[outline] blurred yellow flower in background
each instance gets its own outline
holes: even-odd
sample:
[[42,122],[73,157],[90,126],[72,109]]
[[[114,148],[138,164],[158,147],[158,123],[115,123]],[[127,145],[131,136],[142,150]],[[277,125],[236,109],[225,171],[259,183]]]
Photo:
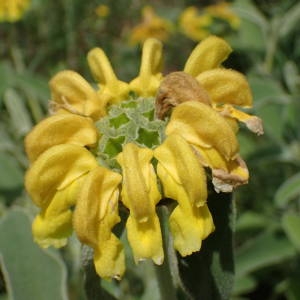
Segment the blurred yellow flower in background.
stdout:
[[182,32],[188,37],[195,41],[199,41],[203,39],[209,35],[209,31],[207,28],[212,24],[212,20],[211,16],[207,14],[203,15],[199,15],[199,10],[195,7],[192,6],[185,9],[182,13],[179,18],[179,25],[181,29]]
[[245,122],[249,129],[259,134],[263,133],[260,119],[240,111],[235,106],[252,107],[252,96],[246,78],[238,72],[220,67],[232,50],[222,38],[211,36],[199,44],[192,52],[186,63],[183,71],[171,73],[164,77],[161,72],[162,44],[156,39],[150,38],[144,42],[139,75],[128,83],[118,80],[103,49],[93,48],[88,55],[88,63],[99,88],[95,90],[82,76],[72,71],[61,71],[50,80],[52,115],[40,122],[27,136],[25,142],[26,151],[31,164],[25,179],[26,188],[34,203],[41,209],[34,221],[32,228],[35,241],[44,247],[51,246],[60,247],[65,245],[73,229],[81,242],[93,248],[95,267],[98,275],[106,279],[115,278],[120,279],[125,271],[125,257],[122,240],[113,233],[114,226],[121,221],[120,209],[127,211],[126,227],[127,237],[136,263],[145,259],[151,259],[158,265],[163,264],[164,256],[161,227],[156,208],[163,198],[172,198],[176,208],[170,210],[169,227],[175,249],[184,257],[200,250],[203,240],[214,231],[213,217],[209,210],[209,194],[207,183],[210,179],[217,192],[231,192],[235,187],[247,183],[249,176],[246,164],[239,155],[239,145],[236,135],[238,128],[237,121]]
[[[240,22],[239,18],[230,8],[230,4],[226,2],[221,2],[214,5],[207,6],[202,9],[192,6],[186,8],[182,13],[179,18],[179,25],[180,29],[186,36],[195,41],[199,41],[211,34],[222,34],[223,28],[226,28],[226,24],[233,30],[238,29]],[[226,22],[223,24],[217,24],[217,20],[218,21]]]
[[101,18],[105,18],[110,14],[110,10],[109,6],[102,4],[101,4],[97,6],[95,10],[96,15]]
[[131,32],[129,40],[131,44],[135,44],[144,42],[148,38],[155,38],[162,41],[166,41],[169,37],[173,29],[173,25],[169,20],[159,17],[151,6],[145,6],[142,10],[142,15],[143,19],[141,23],[134,27]]
[[21,19],[24,13],[28,8],[31,3],[31,0],[1,0],[0,3],[0,22],[6,22],[4,21],[11,22],[15,22]]
[[206,13],[216,18],[221,19],[228,22],[233,29],[237,29],[239,27],[240,23],[240,19],[230,8],[230,4],[226,2],[220,2],[220,3],[213,5],[208,6],[204,9]]

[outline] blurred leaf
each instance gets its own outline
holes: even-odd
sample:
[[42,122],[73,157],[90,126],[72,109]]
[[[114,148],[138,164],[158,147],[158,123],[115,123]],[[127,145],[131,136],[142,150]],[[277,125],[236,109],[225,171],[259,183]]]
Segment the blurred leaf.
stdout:
[[11,119],[12,126],[13,126],[16,132],[17,136],[21,137],[22,136],[29,132],[32,127],[32,123],[27,109],[26,108],[24,101],[15,90],[11,89],[9,89],[5,92],[4,99],[5,105],[9,115]]
[[234,212],[232,208],[232,203],[231,194],[222,193],[218,194],[214,192],[210,194],[208,201],[208,205],[211,212],[214,217],[214,221],[216,229],[203,243],[201,250],[187,257],[178,257],[179,271],[181,279],[186,289],[193,299],[217,300],[222,299],[222,300],[229,299],[232,292],[234,277],[233,240],[233,233],[232,228],[233,224]]
[[298,28],[300,20],[300,3],[297,3],[289,9],[282,19],[281,22],[280,31],[279,29],[279,34],[281,37],[285,37],[297,28]]
[[264,228],[268,223],[268,220],[262,215],[255,212],[248,211],[243,213],[242,213],[240,217],[237,219],[236,224],[236,228],[235,226],[236,231],[249,230]]
[[298,196],[300,196],[300,173],[297,173],[284,182],[278,189],[275,194],[275,196],[274,200],[277,207],[282,208],[286,206],[290,201],[294,199]]
[[266,232],[252,239],[245,245],[237,251],[236,256],[236,271],[237,277],[243,276],[261,268],[268,266],[274,265],[282,262],[296,255],[296,250],[286,237],[282,234],[274,232]]
[[235,48],[241,48],[249,50],[263,51],[265,47],[266,41],[265,37],[267,32],[268,24],[264,17],[261,13],[256,7],[250,0],[240,0],[235,2],[233,6],[233,10],[238,14],[241,19],[241,23],[237,35],[238,35],[237,40],[235,43]]
[[300,251],[300,216],[290,213],[285,213],[282,218],[282,224],[283,228],[289,239],[298,250]]
[[288,288],[286,290],[286,294],[287,300],[299,300],[300,298],[300,292],[299,277],[295,278],[293,278],[289,279],[288,284]]
[[13,70],[8,62],[2,61],[0,64],[0,79],[1,77],[0,84],[0,106],[2,103],[2,97],[4,92],[7,88],[12,87],[15,81],[15,78]]
[[11,300],[67,300],[66,281],[66,270],[63,263],[57,256],[52,254],[51,251],[45,251],[40,248],[32,241],[31,226],[28,216],[22,210],[12,210],[2,217],[0,224],[0,251],[1,265],[7,286],[7,290]]
[[296,93],[300,91],[300,75],[298,71],[297,65],[292,61],[287,61],[284,65],[283,74],[284,72],[285,81],[290,92],[292,93]]
[[249,82],[251,89],[253,93],[253,98],[257,105],[259,105],[264,101],[267,99],[278,98],[278,96],[280,96],[284,95],[284,92],[281,86],[278,82],[273,79],[269,77],[265,77],[259,76],[255,74],[250,74],[248,77]]
[[0,191],[14,190],[22,187],[23,185],[23,174],[22,170],[16,161],[16,159],[11,155],[6,153],[0,152],[0,167],[1,165],[0,172]]
[[39,98],[39,99],[44,106],[48,106],[48,101],[50,97],[49,93],[49,89],[47,81],[43,78],[38,76],[35,73],[34,75],[28,72],[24,74],[18,75],[17,80],[18,86],[27,91],[27,94],[32,95],[35,97]]
[[247,293],[251,291],[256,287],[257,283],[257,282],[253,277],[249,276],[236,276],[234,284],[234,287],[233,294],[236,295]]

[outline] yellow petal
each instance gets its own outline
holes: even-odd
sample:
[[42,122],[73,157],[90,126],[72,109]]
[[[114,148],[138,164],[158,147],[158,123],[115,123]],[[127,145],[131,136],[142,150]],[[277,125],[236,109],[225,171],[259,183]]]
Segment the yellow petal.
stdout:
[[146,148],[141,148],[132,143],[128,143],[123,147],[123,152],[118,155],[117,160],[120,165],[121,165],[123,173],[123,179],[122,200],[127,207],[129,208],[134,217],[140,222],[145,222],[149,216],[155,212],[155,205],[160,199],[160,194],[155,183],[155,174],[152,166],[150,162],[153,156],[153,150]]
[[138,222],[137,219],[132,216],[129,216],[126,225],[128,240],[133,251],[134,259],[136,263],[143,260],[147,258],[151,258],[157,265],[161,265],[163,263],[164,255],[162,245],[162,240],[160,224],[157,215],[152,215],[144,222]]
[[50,86],[52,98],[52,109],[56,112],[70,112],[74,114],[80,114],[78,115],[88,116],[96,120],[105,114],[104,105],[103,101],[100,100],[96,92],[84,78],[77,73],[73,71],[66,70],[60,72],[53,77],[50,82]]
[[125,262],[123,248],[120,241],[112,232],[113,227],[121,221],[118,212],[118,206],[119,192],[118,188],[122,178],[119,174],[99,166],[93,170],[87,175],[83,186],[79,194],[74,216],[74,228],[80,241],[91,246],[94,250],[94,261],[96,270],[100,277],[107,279],[115,278],[119,279],[123,274],[125,270]]
[[158,219],[155,210],[155,205],[161,198],[157,185],[155,172],[150,162],[153,156],[153,151],[146,148],[140,148],[134,144],[131,143],[124,145],[123,152],[118,155],[117,160],[123,170],[122,202],[130,209],[130,215],[126,224],[128,239],[133,251],[134,257],[136,262],[146,258],[152,258],[156,264],[162,264],[163,258],[162,237]]
[[196,77],[201,73],[207,70],[213,69],[219,67],[223,61],[227,59],[232,50],[230,46],[228,45],[226,41],[221,38],[215,36],[211,36],[201,41],[192,52],[187,61],[184,68],[184,72]]
[[202,242],[214,229],[213,221],[206,205],[198,207],[192,204],[186,191],[181,184],[175,181],[170,170],[167,170],[159,161],[157,168],[157,173],[163,185],[164,192],[164,196],[175,200],[178,202],[178,206],[174,210],[171,215],[169,220],[171,233],[173,237],[175,249],[179,251],[182,256],[185,256],[200,250]]
[[98,165],[96,160],[90,152],[81,146],[69,144],[62,144],[51,147],[38,157],[26,174],[25,181],[25,185],[28,192],[35,204],[43,208],[47,206],[58,190],[62,190],[72,182],[86,173],[87,173]]
[[89,66],[92,73],[95,79],[99,84],[100,88],[99,95],[101,99],[105,104],[110,103],[117,103],[123,100],[127,97],[129,92],[129,88],[128,84],[122,81],[118,80],[108,59],[104,51],[100,48],[94,48],[89,52],[87,57]]
[[239,145],[235,135],[232,129],[222,116],[207,105],[199,102],[189,101],[190,102],[185,102],[179,105],[173,110],[169,124],[167,125],[166,132],[167,135],[176,134],[182,136],[188,143],[208,148],[214,148],[228,160],[233,159],[237,154],[239,149]]
[[81,146],[87,146],[94,145],[96,142],[98,137],[97,130],[91,119],[77,115],[69,114],[57,114],[59,115],[54,115],[45,119],[35,126],[31,132],[26,136],[25,143],[26,152],[30,161],[33,162],[41,154],[46,150],[53,146],[61,144],[73,144]]
[[161,42],[153,38],[148,38],[145,42],[143,46],[141,66],[139,76],[130,82],[130,86],[131,90],[138,94],[140,96],[146,97],[155,95],[160,84],[162,76],[161,72],[162,56],[162,46]]
[[252,94],[248,83],[244,75],[236,71],[228,69],[220,69],[215,69],[206,71],[198,75],[196,79],[200,84],[208,93],[213,103],[222,104],[227,104],[225,103],[247,107],[252,107]]
[[260,135],[264,134],[263,124],[261,119],[259,117],[250,115],[242,111],[235,109],[233,106],[229,105],[225,105],[219,109],[222,114],[222,115],[230,117],[242,122],[247,126],[247,128],[258,135]]
[[56,193],[49,203],[48,207],[44,207],[39,215],[35,219],[32,225],[32,228],[34,239],[40,246],[45,247],[53,246],[58,248],[64,246],[67,241],[67,237],[71,235],[72,231],[72,212],[70,208],[75,205],[78,192],[83,180],[84,175],[82,177],[74,181],[64,189],[56,192]]
[[178,135],[170,135],[161,146],[157,147],[154,152],[155,157],[164,168],[168,171],[178,184],[182,185],[189,198],[189,201],[197,206],[201,206],[205,204],[207,197],[206,175],[203,168],[200,164],[191,147],[183,138]]

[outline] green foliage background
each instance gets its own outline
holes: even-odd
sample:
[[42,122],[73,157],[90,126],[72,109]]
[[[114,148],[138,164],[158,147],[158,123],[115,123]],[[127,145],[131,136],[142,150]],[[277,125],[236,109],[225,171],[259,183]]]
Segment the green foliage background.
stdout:
[[[0,272],[0,300],[86,299],[84,292],[84,279],[81,269],[80,244],[73,238],[67,247],[59,251],[52,249],[44,251],[32,242],[30,221],[36,211],[24,190],[23,177],[28,164],[23,147],[23,138],[33,126],[46,115],[49,96],[47,82],[51,76],[61,69],[73,69],[91,79],[87,69],[86,54],[93,47],[100,46],[107,52],[119,77],[124,80],[129,80],[137,75],[140,58],[140,46],[130,46],[128,39],[132,28],[140,22],[140,9],[150,2],[139,0],[99,1],[65,0],[33,0],[31,7],[22,20],[16,23],[0,23]],[[242,128],[239,135],[242,156],[247,162],[251,176],[249,184],[238,189],[234,194],[236,206],[235,235],[235,277],[234,290],[229,299],[277,299],[300,300],[300,128],[300,3],[296,0],[231,0],[232,8],[241,19],[240,28],[235,32],[222,32],[223,37],[232,45],[234,52],[226,62],[226,66],[246,73],[255,98],[253,112],[264,120],[265,136],[257,137]],[[102,283],[105,292],[100,299],[159,299],[153,266],[146,263],[137,267],[130,261],[127,276],[119,285],[115,283]],[[181,70],[184,62],[195,43],[176,30],[165,44],[165,71]],[[159,15],[176,23],[179,13],[190,4],[200,8],[214,1],[177,0],[151,1]],[[110,6],[110,13],[105,19],[96,16],[95,9],[100,3]]]

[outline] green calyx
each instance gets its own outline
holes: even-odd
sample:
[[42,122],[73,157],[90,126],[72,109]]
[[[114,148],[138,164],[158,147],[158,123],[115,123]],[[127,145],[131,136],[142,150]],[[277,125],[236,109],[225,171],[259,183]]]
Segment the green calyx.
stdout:
[[100,163],[112,169],[118,169],[118,165],[115,159],[116,155],[122,151],[123,145],[130,143],[134,143],[141,147],[145,147],[153,149],[160,145],[164,139],[164,133],[167,121],[163,121],[156,118],[155,111],[155,98],[131,98],[120,103],[110,106],[108,110],[108,114],[96,123],[96,127],[98,128],[100,134],[100,138],[96,155]]

